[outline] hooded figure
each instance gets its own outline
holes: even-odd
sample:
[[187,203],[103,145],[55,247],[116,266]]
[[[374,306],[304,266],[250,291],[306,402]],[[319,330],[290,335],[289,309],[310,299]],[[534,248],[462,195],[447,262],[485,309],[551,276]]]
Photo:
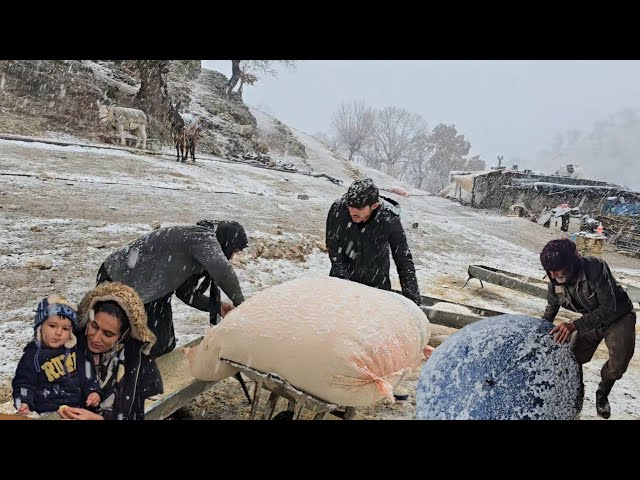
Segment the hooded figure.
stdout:
[[238,222],[232,221],[223,221],[202,220],[196,223],[196,225],[204,227],[213,231],[227,259],[231,259],[234,253],[248,247],[248,240],[244,228]]
[[157,339],[148,325],[144,305],[136,292],[129,286],[116,282],[104,282],[86,294],[79,306],[79,329],[78,346],[95,367],[103,394],[97,413],[105,419],[124,420],[144,420],[144,403],[147,398],[163,392],[162,378],[155,361],[147,355]]
[[596,407],[598,415],[607,419],[611,414],[608,396],[615,382],[623,376],[633,355],[635,346],[635,321],[636,317],[630,297],[617,282],[606,262],[596,257],[580,255],[574,242],[568,239],[561,239],[548,242],[540,253],[540,261],[550,280],[547,295],[548,304],[542,318],[553,322],[561,306],[569,310],[582,314],[581,318],[572,322],[562,323],[554,327],[551,332],[558,343],[573,341],[572,347],[579,365],[583,365],[591,360],[600,342],[604,339],[609,352],[609,358],[601,370],[601,381],[596,393]]
[[[151,352],[151,357],[157,357],[174,349],[176,344],[172,314],[171,299],[174,294],[188,305],[210,313],[210,322],[214,324],[233,306],[239,305],[244,299],[237,277],[229,261],[235,253],[248,246],[247,237],[243,227],[238,222],[203,220],[194,225],[160,228],[149,233],[111,254],[105,261],[98,273],[97,282],[117,281],[133,287],[142,299],[149,321],[149,327],[158,338]],[[228,296],[233,305],[222,305],[218,287]],[[211,294],[205,295],[210,288]]]
[[93,403],[99,402],[100,391],[93,368],[85,368],[85,357],[77,351],[77,339],[73,331],[78,326],[77,305],[57,295],[50,295],[41,300],[36,309],[34,325],[34,339],[25,347],[23,355],[19,362],[12,382],[14,403],[19,413],[56,411],[61,405],[85,406],[85,402],[93,392],[98,396]]

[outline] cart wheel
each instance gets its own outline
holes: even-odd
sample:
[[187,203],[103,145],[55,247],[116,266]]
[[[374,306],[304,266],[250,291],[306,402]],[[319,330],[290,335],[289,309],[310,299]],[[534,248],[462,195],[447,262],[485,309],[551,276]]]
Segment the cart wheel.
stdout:
[[278,413],[272,420],[293,420],[294,416],[294,412],[291,410],[286,410]]

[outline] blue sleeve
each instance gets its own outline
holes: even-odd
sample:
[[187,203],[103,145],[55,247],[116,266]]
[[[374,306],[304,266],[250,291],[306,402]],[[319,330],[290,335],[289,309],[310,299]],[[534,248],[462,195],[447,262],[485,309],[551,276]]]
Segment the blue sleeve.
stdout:
[[28,404],[31,410],[35,409],[34,400],[34,392],[36,388],[38,374],[35,370],[34,360],[35,350],[28,346],[22,356],[19,362],[12,382],[14,405],[19,402]]

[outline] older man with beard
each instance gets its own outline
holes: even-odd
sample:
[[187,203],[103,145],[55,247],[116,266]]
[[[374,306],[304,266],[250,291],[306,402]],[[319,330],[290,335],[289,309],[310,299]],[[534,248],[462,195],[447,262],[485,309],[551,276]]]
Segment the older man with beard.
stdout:
[[561,323],[550,330],[558,344],[572,341],[572,347],[579,365],[583,365],[591,360],[599,344],[604,340],[609,352],[609,358],[601,370],[601,380],[596,393],[596,409],[599,416],[609,418],[611,414],[608,396],[615,382],[621,378],[627,369],[634,352],[636,315],[631,301],[628,295],[616,281],[605,261],[591,256],[581,256],[578,252],[575,243],[568,239],[548,241],[540,255],[541,263],[550,280],[547,297],[548,303],[542,319],[553,321],[561,306],[569,310],[583,314],[581,318],[572,322]]

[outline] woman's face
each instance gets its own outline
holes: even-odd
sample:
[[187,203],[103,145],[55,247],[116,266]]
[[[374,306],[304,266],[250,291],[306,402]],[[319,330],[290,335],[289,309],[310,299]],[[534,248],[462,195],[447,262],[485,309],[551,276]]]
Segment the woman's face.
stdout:
[[94,319],[89,321],[86,332],[89,350],[93,353],[104,353],[112,349],[121,336],[121,323],[119,319],[109,313],[103,312],[99,312],[94,315]]

